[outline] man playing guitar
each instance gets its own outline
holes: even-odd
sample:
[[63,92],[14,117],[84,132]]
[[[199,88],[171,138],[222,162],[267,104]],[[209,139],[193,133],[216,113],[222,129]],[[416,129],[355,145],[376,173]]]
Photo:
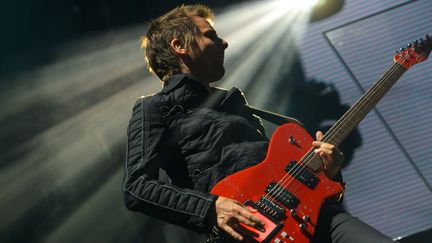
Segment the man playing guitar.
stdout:
[[[162,81],[163,87],[161,91],[155,94],[139,98],[135,103],[128,129],[126,165],[123,186],[125,203],[128,209],[141,212],[165,221],[208,235],[208,242],[254,241],[264,242],[269,239],[273,242],[305,242],[292,238],[289,233],[277,232],[281,237],[272,236],[262,241],[247,234],[252,228],[259,232],[270,232],[269,223],[259,216],[258,209],[227,196],[223,196],[211,192],[215,185],[224,178],[230,175],[256,165],[265,159],[269,148],[269,141],[259,118],[251,112],[241,91],[235,88],[228,91],[218,88],[210,87],[210,83],[220,80],[224,75],[224,53],[229,44],[219,37],[212,25],[214,16],[212,10],[202,5],[183,5],[152,21],[148,31],[142,40],[142,44],[149,69]],[[307,238],[312,242],[392,242],[392,240],[329,202],[322,205],[316,225],[315,232]],[[315,140],[309,144],[316,156],[320,158],[321,168],[327,178],[341,183],[340,171],[343,155],[334,144],[323,141],[324,134],[318,130]],[[167,183],[159,180],[159,169],[165,170],[170,179]],[[269,203],[277,211],[280,207]]]

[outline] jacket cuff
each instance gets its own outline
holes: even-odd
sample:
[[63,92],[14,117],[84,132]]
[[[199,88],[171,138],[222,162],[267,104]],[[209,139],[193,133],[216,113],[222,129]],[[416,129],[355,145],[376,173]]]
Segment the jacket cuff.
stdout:
[[209,194],[209,197],[211,201],[208,206],[207,211],[204,222],[205,224],[205,230],[206,232],[210,232],[217,223],[216,210],[215,205],[216,201],[218,198],[218,196],[213,194]]

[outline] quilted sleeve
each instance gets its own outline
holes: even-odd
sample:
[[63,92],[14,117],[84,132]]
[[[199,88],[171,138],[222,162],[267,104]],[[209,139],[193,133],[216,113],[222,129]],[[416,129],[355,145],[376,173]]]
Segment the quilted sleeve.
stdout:
[[123,193],[126,206],[129,210],[141,212],[159,219],[200,232],[208,232],[213,225],[212,222],[214,202],[217,199],[215,195],[203,193],[193,190],[177,187],[169,183],[159,181],[159,171],[163,166],[164,163],[176,163],[171,158],[169,149],[164,142],[166,134],[166,127],[162,119],[160,109],[146,98],[141,98],[135,103],[128,127],[127,136],[127,146],[125,166],[125,172],[123,182]]

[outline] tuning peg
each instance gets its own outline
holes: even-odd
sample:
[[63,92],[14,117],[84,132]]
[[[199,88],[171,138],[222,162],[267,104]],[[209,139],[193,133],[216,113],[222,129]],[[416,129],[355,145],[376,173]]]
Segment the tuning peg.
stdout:
[[416,39],[412,42],[415,44],[418,44],[419,41]]
[[411,48],[412,46],[411,42],[410,44],[409,42],[407,45],[407,48]]
[[394,52],[395,55],[399,55],[399,52],[397,51]]
[[406,49],[404,48],[400,48],[399,51],[402,52]]

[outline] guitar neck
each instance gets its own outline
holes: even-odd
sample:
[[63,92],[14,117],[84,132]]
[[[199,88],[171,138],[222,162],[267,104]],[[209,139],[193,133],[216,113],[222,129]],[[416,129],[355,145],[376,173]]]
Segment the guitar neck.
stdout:
[[393,65],[384,73],[382,77],[377,80],[361,97],[329,130],[324,136],[323,141],[329,143],[339,146],[343,140],[347,137],[358,124],[373,108],[385,95],[396,82],[407,70],[401,66],[397,63],[393,63]]
[[383,97],[390,89],[394,84],[410,67],[427,59],[432,49],[432,38],[427,34],[424,39],[420,37],[420,41],[416,40],[414,42],[407,45],[407,49],[403,48],[400,49],[393,58],[394,62],[381,78],[377,80],[347,112],[336,122],[324,136],[323,141],[329,143],[339,146],[344,139],[348,136],[357,125]]
[[[393,63],[393,65],[384,73],[382,77],[377,80],[361,97],[324,135],[322,141],[339,146],[358,124],[372,109],[384,96],[396,82],[406,71],[406,69],[397,63]],[[314,156],[315,158],[308,162],[309,167],[314,170],[318,170],[321,166],[321,161]]]
[[[432,38],[427,34],[424,39],[420,37],[420,41],[416,40],[412,43],[408,44],[406,49],[402,48],[396,52],[393,58],[394,63],[391,66],[361,97],[325,134],[321,141],[339,146],[342,142],[352,131],[358,124],[372,109],[384,96],[396,82],[410,67],[427,59],[431,52],[432,48]],[[315,171],[321,170],[321,160],[313,152],[313,148],[311,148],[307,154],[301,159],[303,163],[309,165],[307,166]]]

